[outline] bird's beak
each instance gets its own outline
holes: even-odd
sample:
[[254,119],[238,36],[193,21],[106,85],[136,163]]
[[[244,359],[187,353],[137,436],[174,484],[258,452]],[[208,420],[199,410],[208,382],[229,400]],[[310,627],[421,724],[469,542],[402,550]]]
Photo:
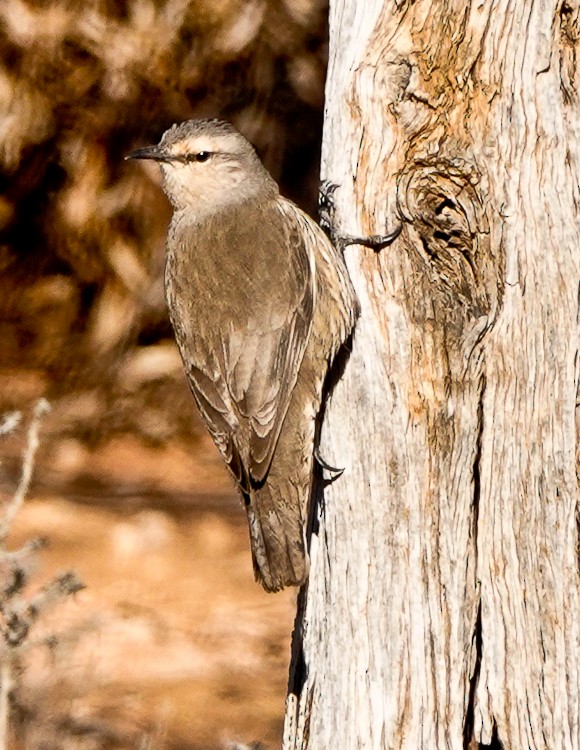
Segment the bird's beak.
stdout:
[[171,156],[157,145],[152,146],[148,146],[137,149],[125,157],[125,160],[134,159],[149,159],[163,162],[167,162],[171,160]]

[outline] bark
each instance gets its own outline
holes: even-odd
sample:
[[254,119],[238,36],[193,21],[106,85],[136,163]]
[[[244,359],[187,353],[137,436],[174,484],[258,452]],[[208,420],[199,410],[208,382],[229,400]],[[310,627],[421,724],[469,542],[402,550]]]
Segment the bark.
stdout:
[[577,0],[366,0],[333,0],[330,10],[330,49],[322,176],[335,184],[336,220],[340,234],[379,234],[402,220],[404,230],[394,244],[378,252],[357,245],[344,252],[363,310],[343,372],[330,397],[322,429],[321,453],[331,465],[346,467],[343,476],[326,486],[314,512],[310,580],[300,595],[283,747],[312,749],[501,747],[570,749],[580,747],[580,600],[576,406],[579,376],[580,257],[580,113],[577,66],[580,12]]

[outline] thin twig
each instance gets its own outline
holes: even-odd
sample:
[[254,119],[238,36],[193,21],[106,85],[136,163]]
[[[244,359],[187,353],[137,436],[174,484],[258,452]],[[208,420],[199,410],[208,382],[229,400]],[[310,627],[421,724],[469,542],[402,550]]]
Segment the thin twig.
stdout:
[[21,420],[22,416],[21,412],[17,411],[13,411],[15,412],[10,412],[4,415],[0,424],[0,436],[6,435],[13,431],[19,424]]
[[2,629],[2,634],[5,641],[10,648],[15,649],[22,647],[29,634],[31,628],[43,613],[56,604],[59,600],[83,590],[85,586],[74,572],[67,572],[60,575],[44,587],[36,596],[24,603],[19,599],[9,606],[3,607],[4,625]]
[[51,409],[47,399],[41,398],[36,404],[28,431],[26,445],[23,454],[23,460],[21,478],[12,499],[6,506],[3,518],[0,522],[0,542],[4,541],[10,530],[13,520],[21,506],[28,491],[33,472],[35,455],[39,445],[39,428],[41,417]]
[[0,750],[8,750],[8,724],[10,696],[13,686],[13,678],[12,671],[13,667],[12,660],[8,654],[2,660],[0,667]]

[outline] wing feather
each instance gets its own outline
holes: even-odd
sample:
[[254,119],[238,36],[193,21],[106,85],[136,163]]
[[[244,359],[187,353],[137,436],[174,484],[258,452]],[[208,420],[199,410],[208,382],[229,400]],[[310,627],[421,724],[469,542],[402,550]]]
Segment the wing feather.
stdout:
[[[260,209],[259,221],[249,226],[244,216],[231,212],[202,231],[194,227],[184,227],[179,234],[178,249],[168,261],[166,280],[169,308],[191,387],[201,413],[216,443],[235,478],[246,490],[265,481],[311,331],[316,292],[313,222],[290,202],[278,198]],[[209,232],[212,242],[203,241]]]

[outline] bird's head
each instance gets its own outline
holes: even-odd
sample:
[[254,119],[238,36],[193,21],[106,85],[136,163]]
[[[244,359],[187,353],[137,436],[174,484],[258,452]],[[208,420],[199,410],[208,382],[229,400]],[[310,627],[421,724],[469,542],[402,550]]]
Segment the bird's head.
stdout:
[[189,209],[200,214],[217,211],[221,208],[264,194],[276,194],[277,185],[265,169],[249,141],[227,122],[213,119],[191,120],[175,125],[164,133],[158,145],[138,149],[125,158],[132,159],[151,159],[159,162],[162,170],[164,191],[175,209]]

